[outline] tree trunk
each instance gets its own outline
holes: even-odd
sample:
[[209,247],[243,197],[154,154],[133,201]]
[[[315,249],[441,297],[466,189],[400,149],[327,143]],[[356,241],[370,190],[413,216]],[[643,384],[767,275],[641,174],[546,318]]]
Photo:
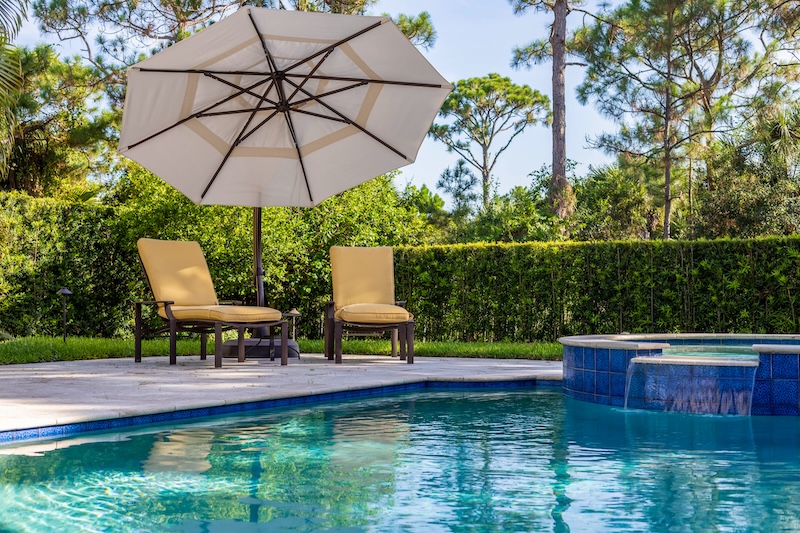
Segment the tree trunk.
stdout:
[[553,7],[554,19],[550,39],[553,58],[552,69],[553,116],[552,135],[552,176],[548,192],[550,204],[556,216],[562,219],[569,217],[574,213],[576,200],[572,186],[566,179],[566,144],[565,131],[566,127],[565,98],[565,61],[566,39],[566,20],[568,13],[567,0],[556,0]]
[[671,129],[672,106],[673,104],[672,95],[672,66],[671,61],[674,38],[672,22],[673,22],[673,7],[668,5],[669,9],[668,18],[669,40],[666,52],[667,53],[666,72],[666,81],[664,107],[664,163],[665,191],[663,234],[665,240],[670,239],[671,210]]

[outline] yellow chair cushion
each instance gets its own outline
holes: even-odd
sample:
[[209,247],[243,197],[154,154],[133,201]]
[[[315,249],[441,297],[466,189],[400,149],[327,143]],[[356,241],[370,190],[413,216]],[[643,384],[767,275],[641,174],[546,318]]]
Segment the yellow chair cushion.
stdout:
[[141,259],[153,293],[156,300],[172,301],[179,306],[210,306],[219,304],[207,264],[199,243],[192,241],[170,241],[141,238],[137,243]]
[[176,319],[187,321],[196,320],[220,322],[243,323],[271,322],[281,320],[282,314],[280,311],[267,307],[224,305],[212,305],[208,306],[171,306],[171,310]]
[[335,310],[354,304],[384,304],[394,307],[395,300],[394,293],[394,277],[393,256],[392,247],[341,247],[335,246],[330,249],[331,259],[333,294],[333,299],[335,303]]
[[396,305],[380,304],[352,304],[341,308],[334,315],[336,319],[351,323],[372,324],[386,324],[406,322],[414,317],[405,309]]

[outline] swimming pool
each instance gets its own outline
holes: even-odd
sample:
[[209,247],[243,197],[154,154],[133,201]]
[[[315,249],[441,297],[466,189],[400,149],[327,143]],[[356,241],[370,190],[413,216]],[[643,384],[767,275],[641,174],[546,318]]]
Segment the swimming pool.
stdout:
[[764,531],[797,530],[800,523],[800,426],[778,417],[719,417],[638,411],[591,404],[567,398],[558,390],[517,389],[458,392],[417,392],[280,409],[174,425],[146,426],[119,433],[96,433],[51,443],[32,443],[14,450],[30,455],[0,455],[0,532],[92,531],[423,531]]

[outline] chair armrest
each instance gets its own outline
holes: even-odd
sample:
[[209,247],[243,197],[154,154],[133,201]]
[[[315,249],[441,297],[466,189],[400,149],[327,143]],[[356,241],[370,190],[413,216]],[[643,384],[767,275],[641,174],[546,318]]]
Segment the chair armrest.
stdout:
[[408,301],[396,301],[395,304],[396,305],[400,307],[406,308],[407,302]]
[[172,301],[150,300],[148,301],[142,301],[134,302],[134,305],[140,305],[144,304],[151,305],[157,305],[161,304],[166,305],[172,305],[176,302]]
[[224,300],[219,302],[221,306],[222,305],[243,305],[243,301],[239,300]]

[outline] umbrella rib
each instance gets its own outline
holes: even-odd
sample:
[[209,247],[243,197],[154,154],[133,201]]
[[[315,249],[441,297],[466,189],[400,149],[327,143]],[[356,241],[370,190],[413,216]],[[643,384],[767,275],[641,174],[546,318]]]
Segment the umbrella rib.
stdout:
[[[231,145],[224,157],[200,196],[202,200],[210,188],[215,181],[227,161],[235,148],[241,143],[244,133],[255,116],[259,108],[255,108],[238,134],[236,140]],[[271,87],[268,87],[263,96],[260,100],[258,105],[262,104]]]
[[288,101],[291,101],[294,97],[307,82],[311,79],[309,76],[314,74],[324,62],[330,55],[333,50],[329,50],[319,62],[313,67],[308,76],[304,76],[301,82],[299,87],[295,88],[294,92],[289,96]]
[[[266,98],[266,94],[262,96],[253,92],[248,89],[244,89],[238,85],[223,79],[211,73],[206,72],[204,75],[221,83],[241,91],[254,97],[260,100],[264,100],[274,105],[278,104]],[[271,81],[275,81],[272,78]]]
[[333,121],[341,123],[349,124],[349,121],[344,119],[339,118],[321,114],[305,110],[299,109],[292,109],[292,111],[319,118],[327,119]]
[[271,114],[254,127],[238,141],[240,145],[242,141],[243,142],[259,129],[263,126],[270,120],[277,115],[279,111],[276,108]]
[[338,47],[382,25],[387,20],[382,20],[355,33],[337,42],[326,47],[303,59],[296,62],[283,70],[286,72],[290,71],[308,61],[313,59]]
[[248,16],[255,31],[261,43],[264,52],[271,69],[272,73],[278,72],[277,66],[270,52],[264,39],[257,26],[251,11],[248,9]]
[[297,152],[299,162],[304,179],[307,189],[310,201],[313,203],[314,202],[302,156],[296,134],[290,114],[287,111],[284,115]]
[[[313,97],[311,97],[293,102],[291,105],[296,106],[304,104],[314,100],[317,98],[321,98],[342,92],[363,86],[367,84],[367,82],[361,82],[356,84],[327,92],[318,94]],[[295,93],[299,91],[296,89]],[[293,110],[297,110],[294,107]]]
[[273,107],[255,108],[248,108],[236,110],[203,113],[198,116],[198,118],[211,117],[245,113],[265,111],[272,111],[277,109],[274,105]]
[[343,77],[323,75],[313,75],[293,74],[287,73],[286,77],[306,78],[335,81],[343,81],[367,83],[373,83],[391,85],[408,86],[426,88],[442,88],[444,87],[440,84],[387,80],[377,79],[369,79],[349,77]]
[[[233,99],[239,96],[248,90],[252,89],[267,82],[269,80],[265,79],[257,82],[245,89],[241,88],[235,93],[228,96],[223,99],[208,106],[202,110],[197,112],[177,121],[177,122],[132,144],[128,145],[127,149],[129,150],[186,122],[194,118],[198,118],[208,111]],[[267,94],[271,88],[271,87],[267,91]]]
[[[338,111],[314,95],[303,89],[299,89],[309,97],[321,105],[341,118],[346,123],[353,126],[370,137],[409,162],[414,162],[401,152],[361,126]],[[291,84],[297,86],[295,83],[287,79],[286,81]]]

